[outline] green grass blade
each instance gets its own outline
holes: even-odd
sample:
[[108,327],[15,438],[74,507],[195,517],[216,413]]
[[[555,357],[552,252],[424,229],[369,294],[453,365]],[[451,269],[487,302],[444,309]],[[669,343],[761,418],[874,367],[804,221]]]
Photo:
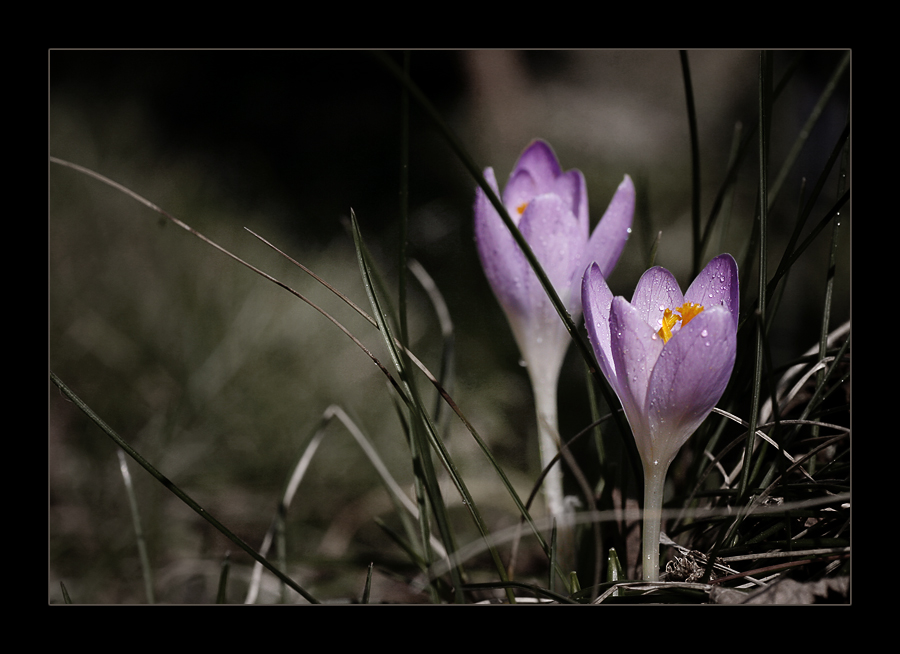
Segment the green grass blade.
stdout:
[[[347,414],[341,407],[331,406],[328,413],[335,416],[351,434],[381,478],[393,502],[397,506],[417,520],[419,519],[418,508],[406,495],[385,464],[379,454],[372,441],[363,431]],[[430,540],[432,549],[442,558],[447,558],[447,553],[442,544],[432,536]]]
[[222,563],[216,597],[216,604],[223,604],[227,603],[227,584],[230,568],[230,557],[227,552]]
[[692,209],[692,268],[691,279],[695,278],[700,271],[702,250],[702,242],[700,224],[700,195],[701,191],[700,170],[700,154],[696,112],[687,50],[679,51],[685,90],[691,149]]
[[[401,159],[400,172],[400,204],[399,213],[400,223],[399,238],[398,289],[399,323],[400,329],[399,340],[404,347],[409,345],[407,313],[407,257],[408,235],[409,155],[409,102],[407,85],[401,85],[401,118],[400,155]],[[409,80],[410,66],[410,51],[403,51],[403,70],[405,78]]]
[[71,604],[73,603],[70,597],[67,589],[64,582],[60,581],[60,585],[64,603],[67,604]]
[[836,89],[838,84],[849,66],[850,60],[850,50],[845,55],[838,64],[803,126],[784,161],[780,170],[769,190],[769,207],[771,208],[776,200],[785,180],[806,143],[812,131]]
[[[772,62],[770,53],[763,50],[760,54],[759,77],[759,173],[758,219],[759,233],[758,288],[759,298],[755,321],[758,325],[757,344],[754,366],[750,422],[750,433],[754,434],[760,401],[763,367],[763,349],[764,325],[766,317],[766,288],[768,271],[767,266],[767,196],[770,113],[771,109],[771,74]],[[738,503],[747,496],[752,465],[754,439],[747,439],[743,469],[738,488]]]
[[[759,122],[753,123],[741,138],[740,130],[736,130],[736,138],[741,142],[733,148],[724,179],[713,202],[709,217],[707,220],[702,241],[704,251],[711,236],[711,232],[721,211],[726,199],[736,180],[739,167],[743,163],[745,158],[751,151],[751,146],[756,135]],[[802,57],[797,57],[788,68],[776,87],[772,95],[772,102],[777,100],[799,66]],[[741,270],[747,267],[741,264]],[[740,262],[742,257],[736,257]]]
[[[726,177],[726,181],[721,190],[721,199],[717,198],[719,209],[712,211],[704,229],[700,247],[700,257],[701,261],[705,260],[705,254],[709,246],[715,226],[719,221],[719,217],[723,217],[718,242],[712,252],[721,252],[720,244],[724,239],[724,235],[727,230],[735,194],[734,177]],[[735,126],[726,172],[736,170],[741,152],[743,125],[739,120]]]
[[[174,216],[128,188],[90,169],[52,156],[50,161],[93,178],[127,195],[248,269],[290,293],[310,306],[322,315],[350,339],[363,351],[385,376],[400,397],[405,397],[405,393],[396,379],[378,358],[342,324],[316,304],[286,284],[239,257]],[[488,447],[454,401],[427,368],[406,349],[406,354],[435,387],[443,399],[459,417],[482,450],[488,457],[523,516],[535,534],[544,551],[549,553],[549,548],[541,536],[530,515],[500,466],[493,458]],[[271,243],[251,230],[247,229],[252,235],[296,265],[333,293],[376,328],[379,323],[343,294],[312,271],[295,260]],[[600,381],[605,398],[610,401],[610,392]]]
[[[325,434],[325,428],[331,418],[324,416],[318,427],[306,441],[300,456],[292,469],[290,477],[286,481],[276,512],[265,535],[259,551],[260,555],[264,557],[268,555],[269,550],[278,533],[283,530],[283,522],[299,486]],[[257,561],[251,574],[251,579],[244,604],[255,604],[258,596],[263,566]]]
[[317,599],[260,555],[252,548],[229,530],[178,487],[162,474],[125,441],[110,427],[84,402],[73,392],[51,370],[50,375],[52,381],[66,397],[70,400],[96,424],[105,433],[134,460],[165,487],[227,538],[243,550],[255,560],[259,562],[282,581],[311,603],[320,603]]
[[[372,283],[369,268],[361,242],[362,238],[355,215],[351,210],[351,215],[360,268],[366,290],[385,342],[408,392],[406,399],[411,412],[411,423],[415,440],[423,455],[421,460],[425,483],[438,528],[444,542],[453,557],[455,546],[446,513],[446,508],[439,490],[427,446],[429,444],[440,460],[460,494],[482,536],[488,544],[492,559],[502,580],[506,580],[506,572],[498,553],[490,541],[487,528],[464,482],[423,406],[402,359],[398,352]],[[461,586],[457,586],[457,592],[461,592]]]
[[[426,293],[436,314],[441,330],[442,344],[440,365],[437,378],[440,387],[446,390],[448,394],[453,391],[454,371],[455,332],[449,310],[443,297],[433,279],[419,262],[413,259],[409,261],[409,267],[422,288]],[[441,424],[442,409],[444,404],[439,392],[436,397],[433,414],[435,424]]]
[[361,600],[361,604],[369,604],[371,590],[372,578],[374,563],[370,562],[367,568],[367,573],[366,580]]
[[154,604],[153,576],[142,527],[135,491],[125,455],[122,450],[118,448],[117,452],[121,472],[130,507],[144,582],[146,595],[148,604]]
[[[498,474],[504,486],[534,533],[544,551],[549,555],[549,547],[534,524],[529,512],[501,467],[480,435],[441,383],[415,355],[407,349],[404,353],[426,376],[443,400],[454,412],[475,440],[479,447]],[[255,237],[299,267],[343,301],[374,327],[379,330],[379,323],[342,293],[312,271],[293,259],[273,244],[251,231]],[[406,395],[384,366],[371,354],[365,346],[334,319],[296,292],[276,280],[279,285],[302,299],[324,315],[350,338],[370,357],[387,377],[401,398]],[[609,402],[609,390],[604,386],[600,387]],[[360,246],[365,256],[367,249],[362,242]],[[395,341],[395,347],[400,348],[400,343]],[[622,420],[621,416],[616,417]]]
[[[456,549],[445,506],[436,477],[421,419],[421,414],[414,383],[410,380],[404,360],[397,347],[380,299],[375,290],[373,280],[355,213],[351,209],[351,219],[359,266],[366,292],[372,307],[373,313],[394,366],[397,370],[405,391],[401,396],[410,413],[409,423],[412,434],[411,442],[416,474],[421,480],[429,503],[420,501],[420,516],[419,521],[422,532],[423,547],[429,552],[428,521],[429,507],[442,540],[451,557]],[[450,571],[453,580],[458,602],[462,602],[462,580],[460,567],[455,562]],[[431,555],[425,557],[430,561]]]

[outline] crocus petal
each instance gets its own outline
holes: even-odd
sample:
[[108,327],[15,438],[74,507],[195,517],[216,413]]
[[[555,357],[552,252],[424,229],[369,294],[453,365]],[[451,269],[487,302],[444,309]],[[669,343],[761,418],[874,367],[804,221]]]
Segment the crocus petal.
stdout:
[[590,238],[585,253],[585,258],[580,267],[581,271],[592,262],[596,262],[604,276],[608,277],[618,261],[630,233],[635,206],[635,188],[630,177],[626,174]]
[[739,289],[737,265],[733,257],[729,254],[722,254],[711,260],[692,283],[685,295],[685,301],[700,304],[706,306],[724,305],[732,317],[735,330],[738,323]]
[[528,170],[516,169],[511,175],[502,196],[502,201],[513,219],[517,223],[528,204],[533,198],[540,194],[550,192],[551,185],[546,185],[543,189]]
[[583,233],[585,242],[587,241],[589,230],[589,211],[585,178],[581,172],[573,169],[561,175],[556,179],[551,192],[559,196],[567,207],[569,207],[578,223],[579,231]]
[[685,299],[675,278],[667,269],[660,267],[653,267],[645,272],[638,281],[632,300],[632,304],[647,324],[657,329],[666,308],[674,309],[683,305]]
[[[506,310],[521,314],[526,312],[528,307],[527,296],[522,290],[527,271],[531,272],[530,268],[510,231],[482,189],[477,187],[476,192],[474,229],[478,251],[485,274],[501,305]],[[484,173],[487,181],[493,190],[497,193],[497,184],[492,168],[487,168]],[[514,222],[519,217],[517,213],[513,218]]]
[[[570,209],[558,195],[548,194],[535,197],[527,207],[518,226],[564,304],[568,304],[571,282],[574,271],[584,249],[587,233],[582,231]],[[531,309],[544,305],[556,313],[533,271],[529,271],[528,279]]]
[[636,309],[620,296],[612,299],[610,311],[610,340],[612,357],[615,363],[617,377],[613,385],[627,416],[639,448],[643,451],[650,447],[651,433],[647,417],[646,404],[649,382],[657,361],[664,349],[664,342],[647,323]]
[[689,436],[697,429],[721,397],[731,376],[735,359],[736,335],[731,312],[721,306],[714,306],[702,312],[676,333],[663,349],[656,362],[649,380],[646,411],[654,447],[652,456],[667,466]]
[[614,384],[613,380],[617,379],[615,364],[611,354],[609,315],[613,296],[598,265],[594,262],[585,272],[582,282],[582,297],[587,333],[602,373],[610,383]]
[[[562,174],[562,170],[555,154],[549,144],[537,138],[523,152],[516,165],[513,176],[520,172],[527,172],[535,185],[533,196],[539,194],[552,191],[557,178]],[[515,189],[516,185],[513,177],[507,187]]]

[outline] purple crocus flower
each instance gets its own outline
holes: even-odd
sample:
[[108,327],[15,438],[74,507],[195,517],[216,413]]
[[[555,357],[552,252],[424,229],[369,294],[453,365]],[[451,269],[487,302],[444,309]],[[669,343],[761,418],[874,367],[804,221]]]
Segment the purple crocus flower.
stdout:
[[[589,232],[588,201],[584,176],[576,169],[563,172],[550,146],[542,140],[535,140],[523,151],[502,194],[503,204],[532,250],[574,321],[581,315],[580,281],[587,265],[595,261],[606,276],[612,272],[631,230],[635,193],[631,179],[626,175],[592,236]],[[478,251],[486,276],[509,321],[522,355],[529,369],[544,369],[543,374],[555,381],[570,338],[564,326],[521,250],[485,193],[478,187],[475,204],[475,233]],[[493,190],[500,195],[492,168],[486,168],[484,175]]]
[[[611,273],[630,233],[635,201],[635,190],[630,178],[626,175],[594,232],[590,234],[586,186],[583,174],[575,169],[563,172],[553,151],[545,141],[535,140],[522,153],[503,192],[502,201],[513,221],[531,248],[573,320],[578,320],[583,310],[579,283],[587,265],[594,261],[605,276]],[[545,465],[557,453],[556,389],[560,370],[570,337],[538,279],[506,225],[482,189],[477,188],[474,208],[477,248],[485,274],[508,319],[535,390],[542,458]],[[562,510],[562,486],[560,477],[545,484],[551,513],[558,516]],[[486,168],[484,175],[491,188],[500,195],[493,169]],[[559,466],[550,472],[558,476]]]
[[662,267],[650,268],[639,280],[631,302],[612,296],[600,266],[592,264],[584,274],[582,292],[587,331],[600,368],[619,398],[633,433],[643,464],[645,478],[644,579],[658,580],[659,513],[662,503],[662,489],[668,467],[683,444],[705,419],[722,396],[731,375],[735,359],[739,303],[737,264],[730,254],[722,254],[709,262],[684,295],[673,275]]

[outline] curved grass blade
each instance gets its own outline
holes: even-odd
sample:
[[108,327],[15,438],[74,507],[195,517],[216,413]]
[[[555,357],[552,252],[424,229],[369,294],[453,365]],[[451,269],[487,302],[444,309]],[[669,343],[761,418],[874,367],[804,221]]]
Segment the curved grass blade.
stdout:
[[120,471],[122,475],[131,512],[144,581],[146,595],[148,604],[154,604],[153,577],[143,531],[135,493],[130,473],[124,453],[120,448],[117,453],[119,459]]
[[[418,520],[418,509],[409,499],[389,471],[371,441],[341,407],[332,404],[325,411],[318,425],[311,435],[286,484],[276,515],[269,528],[260,549],[260,554],[265,557],[274,538],[277,525],[284,520],[299,486],[318,448],[326,433],[326,428],[335,418],[348,430],[380,476],[389,494],[396,505]],[[245,603],[252,604],[256,602],[261,578],[262,567],[257,563],[254,568]],[[432,546],[441,557],[446,557],[446,553],[440,542],[432,538]]]
[[[455,344],[454,327],[448,308],[440,291],[432,278],[421,264],[415,258],[408,261],[409,268],[429,298],[437,316],[441,330],[442,342],[440,366],[437,379],[441,388],[446,389],[448,393],[452,391],[454,374],[454,354]],[[435,424],[441,424],[441,411],[443,405],[440,394],[437,396],[433,413]]]
[[125,441],[95,413],[90,407],[71,391],[57,375],[50,371],[51,380],[60,390],[67,397],[122,449],[158,481],[226,537],[234,543],[304,598],[312,604],[320,602],[293,580],[279,570],[247,544],[229,530],[178,487],[162,474]]
[[[124,193],[243,266],[290,293],[310,306],[331,322],[363,351],[381,371],[401,398],[406,396],[397,381],[375,355],[344,326],[336,319],[303,295],[286,284],[239,257],[140,195],[103,175],[83,166],[51,156],[50,161],[89,176]],[[455,402],[423,363],[408,349],[404,352],[435,387],[444,400],[458,416],[499,475],[504,486],[534,533],[544,551],[549,555],[549,549],[524,504],[486,444]],[[258,235],[247,229],[254,236],[309,274],[377,328],[378,323],[348,298],[316,274]],[[601,386],[602,390],[608,396],[608,388]]]
[[[404,353],[426,377],[435,388],[443,400],[453,411],[465,426],[500,477],[503,484],[526,521],[534,532],[543,550],[549,555],[549,547],[534,524],[529,512],[501,467],[494,457],[487,445],[440,382],[418,358],[407,348]],[[255,237],[299,267],[343,301],[374,327],[379,328],[378,322],[326,281],[259,235],[247,229]],[[308,303],[310,302],[284,285],[278,283]],[[405,395],[392,380],[400,398]],[[394,340],[396,347],[401,348],[400,343]],[[356,343],[370,354],[355,338]],[[389,376],[386,369],[378,365]],[[321,312],[320,308],[311,305]],[[331,320],[337,324],[334,320],[325,314]]]
[[[374,289],[368,264],[362,244],[362,238],[355,214],[351,209],[351,218],[359,263],[364,285],[385,343],[408,393],[405,400],[411,413],[410,419],[414,441],[421,456],[423,478],[439,532],[448,550],[455,550],[453,536],[446,513],[446,508],[437,483],[427,445],[431,445],[461,496],[483,538],[488,539],[488,530],[464,482],[422,404],[413,381],[410,377],[399,352]],[[506,573],[495,546],[489,544],[492,559],[502,580],[506,581]],[[461,580],[456,563],[451,571],[457,591],[461,593]]]
[[[368,251],[362,240],[355,214],[351,208],[351,226],[363,283],[372,308],[378,329],[388,347],[389,354],[405,390],[400,395],[409,414],[408,418],[401,418],[409,433],[408,439],[416,482],[416,493],[419,510],[418,520],[421,540],[426,560],[432,560],[430,545],[431,537],[430,515],[434,517],[439,532],[446,549],[452,552],[456,549],[446,510],[437,480],[419,415],[420,404],[415,384],[408,374],[408,358],[403,347],[395,342],[389,322],[390,310],[381,304],[389,301],[386,293],[376,291],[376,285],[383,289],[370,267]],[[450,569],[457,602],[463,602],[461,570],[454,562]]]

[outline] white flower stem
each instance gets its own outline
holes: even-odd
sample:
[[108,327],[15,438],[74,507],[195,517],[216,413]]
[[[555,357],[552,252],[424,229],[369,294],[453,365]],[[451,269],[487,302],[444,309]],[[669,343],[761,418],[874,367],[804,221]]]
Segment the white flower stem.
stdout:
[[[562,462],[558,460],[548,472],[543,483],[543,491],[549,513],[556,520],[559,558],[565,569],[574,569],[574,535],[571,515],[567,515],[566,507],[564,499]],[[546,468],[559,451],[558,409],[556,396],[557,386],[555,379],[549,382],[532,379],[536,408],[539,443],[542,469]]]
[[659,581],[659,563],[661,519],[665,478],[667,473],[668,463],[662,465],[656,462],[644,461],[644,492],[642,557],[643,563],[643,581]]

